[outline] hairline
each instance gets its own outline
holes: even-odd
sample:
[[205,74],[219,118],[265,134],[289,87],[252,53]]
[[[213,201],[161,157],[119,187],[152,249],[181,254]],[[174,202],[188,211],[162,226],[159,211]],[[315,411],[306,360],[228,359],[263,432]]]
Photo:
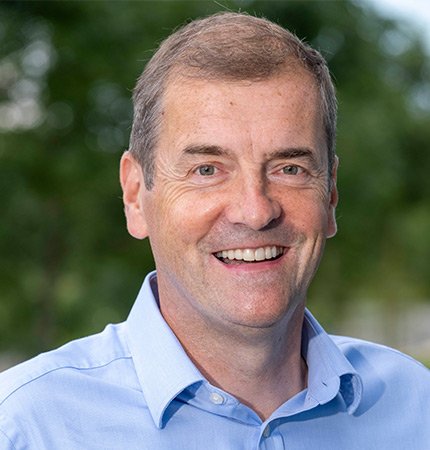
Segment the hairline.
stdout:
[[[163,106],[166,91],[180,73],[191,78],[215,82],[238,82],[242,81],[257,82],[271,79],[283,72],[290,66],[299,67],[310,75],[316,83],[321,106],[323,130],[328,164],[327,176],[330,188],[334,179],[337,106],[335,88],[326,62],[320,53],[302,41],[286,29],[264,18],[260,18],[241,13],[222,12],[190,22],[170,35],[151,58],[139,79],[133,93],[134,111],[133,124],[130,139],[130,151],[140,164],[143,172],[145,185],[148,190],[152,189],[155,169],[154,164],[156,149],[160,138]],[[203,47],[203,54],[198,48],[199,43],[205,44],[205,37],[201,40],[198,34],[205,36],[206,30],[203,26],[208,27],[208,36],[218,28],[221,33],[236,25],[239,30],[245,30],[245,40],[247,31],[259,28],[263,39],[273,37],[275,45],[279,44],[289,55],[284,60],[277,52],[277,61],[267,70],[236,70],[224,70],[221,65],[214,68],[208,62],[209,48]],[[254,42],[250,50],[260,45]],[[219,53],[214,53],[215,60]],[[189,47],[186,41],[192,42]]]

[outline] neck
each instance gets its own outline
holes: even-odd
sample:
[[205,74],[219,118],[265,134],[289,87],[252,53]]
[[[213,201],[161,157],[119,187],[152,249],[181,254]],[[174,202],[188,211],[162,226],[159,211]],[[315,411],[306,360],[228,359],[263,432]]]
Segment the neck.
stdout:
[[280,405],[307,387],[307,366],[301,355],[301,341],[304,306],[297,307],[291,314],[271,327],[257,328],[239,326],[231,329],[213,327],[199,321],[193,322],[191,317],[178,317],[177,310],[175,314],[161,303],[161,311],[166,321],[175,333],[191,360],[210,383],[234,396],[243,404],[254,410],[264,422]]

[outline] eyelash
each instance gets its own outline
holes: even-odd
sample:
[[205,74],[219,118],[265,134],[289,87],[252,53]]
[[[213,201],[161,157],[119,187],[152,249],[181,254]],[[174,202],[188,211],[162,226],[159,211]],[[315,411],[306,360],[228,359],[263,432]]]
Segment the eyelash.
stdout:
[[[205,164],[205,165],[200,166],[195,169],[195,173],[196,173],[201,176],[205,177],[206,176],[210,176],[214,175],[217,171],[218,169],[213,165],[209,164]],[[212,173],[208,174],[201,173],[201,170],[205,170],[206,169],[212,169]]]
[[[288,166],[284,166],[281,170],[285,175],[297,175],[303,172],[305,170],[301,167],[296,165],[286,165]],[[290,169],[288,168],[296,170],[295,171],[295,173],[289,173],[285,172],[285,169]]]
[[[215,165],[211,164],[203,164],[194,169],[195,174],[201,177],[211,177],[217,174],[219,170]],[[292,164],[284,166],[279,170],[282,175],[293,176],[297,176],[302,174],[306,171],[300,166]],[[286,172],[286,170],[292,170],[293,173]],[[202,172],[206,170],[206,173]]]

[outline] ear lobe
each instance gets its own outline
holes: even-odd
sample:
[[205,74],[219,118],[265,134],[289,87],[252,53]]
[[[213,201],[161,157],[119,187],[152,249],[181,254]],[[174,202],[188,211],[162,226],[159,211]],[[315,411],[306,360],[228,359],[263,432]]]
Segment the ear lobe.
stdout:
[[120,181],[123,192],[123,199],[128,231],[132,236],[138,239],[143,239],[148,236],[148,229],[143,206],[143,201],[145,186],[141,166],[128,150],[122,155],[120,166]]
[[337,171],[339,160],[337,156],[335,156],[334,164],[333,169],[333,179],[332,184],[329,195],[329,204],[328,219],[327,238],[331,238],[336,234],[337,230],[337,226],[335,214],[335,209],[338,203],[338,193],[336,184],[337,178]]

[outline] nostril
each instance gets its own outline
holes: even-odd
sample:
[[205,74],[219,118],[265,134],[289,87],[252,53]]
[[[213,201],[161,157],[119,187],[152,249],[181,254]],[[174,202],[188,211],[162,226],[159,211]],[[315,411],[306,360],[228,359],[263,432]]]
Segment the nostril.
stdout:
[[278,203],[272,202],[268,200],[262,201],[261,200],[257,201],[249,198],[241,203],[232,204],[225,213],[229,222],[233,224],[242,224],[254,230],[260,230],[265,228],[272,222],[279,218],[281,214],[281,209]]

